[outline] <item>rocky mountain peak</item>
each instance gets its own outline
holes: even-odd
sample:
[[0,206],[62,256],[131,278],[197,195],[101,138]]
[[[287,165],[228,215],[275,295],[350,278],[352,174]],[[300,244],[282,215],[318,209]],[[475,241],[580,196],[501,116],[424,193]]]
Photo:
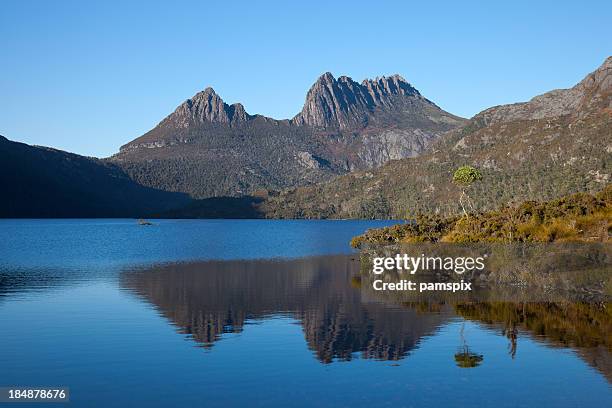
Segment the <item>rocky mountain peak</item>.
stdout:
[[398,102],[398,98],[410,97],[422,99],[418,91],[399,75],[385,76],[374,79],[366,79],[360,84],[347,76],[341,76],[337,79],[328,71],[318,78],[308,92],[303,109],[292,121],[297,124],[318,127],[330,127],[342,129],[361,127],[367,124],[369,115],[377,108],[387,109],[392,107]]
[[207,122],[228,124],[230,125],[245,121],[250,118],[243,105],[239,103],[228,105],[222,99],[210,86],[205,89],[183,103],[166,119],[176,123],[183,127],[187,126],[191,123],[203,123]]
[[320,76],[317,80],[318,83],[332,83],[336,81],[336,80],[331,72],[326,72]]

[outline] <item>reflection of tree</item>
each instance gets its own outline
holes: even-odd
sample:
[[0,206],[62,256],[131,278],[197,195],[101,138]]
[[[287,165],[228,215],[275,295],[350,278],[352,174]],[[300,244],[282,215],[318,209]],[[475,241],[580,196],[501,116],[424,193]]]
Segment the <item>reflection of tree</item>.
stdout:
[[483,356],[475,353],[471,352],[467,346],[461,348],[459,352],[455,354],[454,358],[457,364],[461,368],[473,368],[479,366],[483,360]]
[[479,366],[482,362],[484,358],[483,355],[472,352],[467,344],[464,333],[464,329],[465,325],[463,323],[460,332],[461,342],[462,344],[459,348],[458,352],[454,356],[455,361],[460,368],[473,368]]
[[516,358],[517,347],[518,331],[517,329],[513,324],[512,327],[508,327],[504,328],[503,333],[510,341],[509,346],[509,353],[512,359]]

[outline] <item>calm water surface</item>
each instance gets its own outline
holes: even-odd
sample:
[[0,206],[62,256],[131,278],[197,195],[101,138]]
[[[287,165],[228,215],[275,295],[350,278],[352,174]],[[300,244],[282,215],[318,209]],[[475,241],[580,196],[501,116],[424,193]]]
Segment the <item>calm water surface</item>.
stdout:
[[150,227],[137,226],[133,220],[0,220],[0,386],[69,386],[73,407],[303,406],[509,406],[567,407],[612,406],[612,325],[609,305],[569,304],[403,304],[362,294],[358,283],[359,265],[348,245],[351,236],[391,222],[337,221],[249,221],[245,220],[157,221]]

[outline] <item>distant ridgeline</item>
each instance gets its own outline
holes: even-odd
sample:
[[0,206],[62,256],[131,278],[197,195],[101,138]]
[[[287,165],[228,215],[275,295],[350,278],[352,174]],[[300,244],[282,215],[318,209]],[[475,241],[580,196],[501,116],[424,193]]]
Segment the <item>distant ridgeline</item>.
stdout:
[[227,105],[210,87],[187,100],[152,130],[122,147],[119,153],[107,159],[89,158],[39,146],[30,146],[0,138],[0,187],[6,194],[0,205],[0,217],[129,217],[302,218],[368,218],[411,217],[420,212],[458,214],[461,190],[451,182],[454,169],[465,164],[478,168],[484,177],[468,191],[475,208],[484,210],[530,199],[549,199],[580,191],[596,192],[611,182],[612,146],[612,56],[603,65],[571,89],[552,91],[524,103],[492,107],[466,121],[439,108],[398,75],[356,82],[344,75],[336,79],[329,72],[321,76],[308,92],[302,111],[292,119],[282,120],[248,114],[241,104]]

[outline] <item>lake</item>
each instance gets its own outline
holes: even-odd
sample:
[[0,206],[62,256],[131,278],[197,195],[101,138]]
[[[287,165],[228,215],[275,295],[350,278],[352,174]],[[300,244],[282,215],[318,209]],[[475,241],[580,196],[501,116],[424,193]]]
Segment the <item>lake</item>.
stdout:
[[452,304],[395,302],[367,294],[359,288],[360,258],[348,245],[350,238],[369,228],[390,225],[391,221],[156,220],[152,226],[140,226],[133,220],[0,220],[0,386],[69,386],[72,407],[352,406],[433,407],[437,406],[562,407],[612,406],[612,317],[609,304],[484,302]]

